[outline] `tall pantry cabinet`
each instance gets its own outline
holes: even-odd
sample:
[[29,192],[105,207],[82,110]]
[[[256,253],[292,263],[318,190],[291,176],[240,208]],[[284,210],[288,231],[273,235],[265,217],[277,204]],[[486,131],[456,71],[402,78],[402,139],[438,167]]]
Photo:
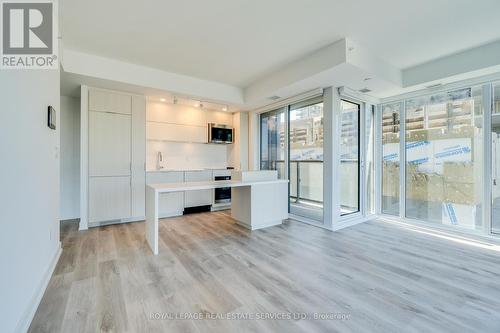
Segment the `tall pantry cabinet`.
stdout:
[[145,130],[146,104],[145,97],[136,95],[94,88],[82,88],[82,168],[81,172],[82,196],[82,214],[80,228],[83,229],[87,226],[94,226],[113,221],[128,221],[145,218]]

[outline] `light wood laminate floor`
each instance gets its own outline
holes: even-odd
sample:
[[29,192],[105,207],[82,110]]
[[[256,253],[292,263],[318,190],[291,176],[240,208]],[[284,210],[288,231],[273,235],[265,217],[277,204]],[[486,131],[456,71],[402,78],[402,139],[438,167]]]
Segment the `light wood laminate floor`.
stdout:
[[[251,232],[239,226],[224,212],[197,214],[160,221],[160,256],[152,256],[144,238],[145,223],[141,222],[95,228],[85,231],[77,231],[77,223],[63,223],[61,232],[63,252],[30,328],[31,332],[397,332],[500,332],[500,255],[496,247],[477,241],[480,247],[433,236],[432,232],[409,230],[401,226],[379,221],[366,222],[337,232],[332,232],[290,220],[281,226]],[[347,315],[343,320],[286,319],[282,320],[229,320],[215,317],[226,313],[258,316],[288,313],[335,313]],[[170,314],[198,313],[216,318],[201,320],[167,319]]]

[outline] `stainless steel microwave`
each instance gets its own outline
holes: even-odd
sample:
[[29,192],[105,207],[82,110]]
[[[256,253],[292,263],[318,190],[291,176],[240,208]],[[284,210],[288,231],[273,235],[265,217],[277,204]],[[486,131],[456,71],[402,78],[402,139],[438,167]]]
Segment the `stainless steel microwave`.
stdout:
[[233,143],[234,137],[234,129],[229,127],[225,125],[210,123],[208,125],[208,142],[211,143],[229,144]]

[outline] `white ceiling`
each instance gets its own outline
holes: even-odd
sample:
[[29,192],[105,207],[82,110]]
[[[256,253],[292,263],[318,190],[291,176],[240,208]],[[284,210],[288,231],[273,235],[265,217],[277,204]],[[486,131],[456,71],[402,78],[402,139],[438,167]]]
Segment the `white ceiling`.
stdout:
[[257,80],[320,48],[344,37],[348,37],[363,45],[386,61],[400,68],[406,68],[495,40],[500,39],[500,0],[421,0],[417,1],[383,0],[220,0],[213,1],[199,0],[140,0],[65,0],[60,2],[61,10],[61,28],[64,46],[71,49],[182,74],[242,87],[246,87]]

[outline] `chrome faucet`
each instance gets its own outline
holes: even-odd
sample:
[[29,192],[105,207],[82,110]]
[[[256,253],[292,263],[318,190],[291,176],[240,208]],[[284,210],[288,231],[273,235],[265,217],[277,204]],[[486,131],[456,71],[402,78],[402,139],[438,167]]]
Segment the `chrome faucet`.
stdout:
[[162,152],[160,151],[158,151],[157,156],[157,169],[159,170],[164,168],[165,167],[161,165],[162,160],[163,162]]

